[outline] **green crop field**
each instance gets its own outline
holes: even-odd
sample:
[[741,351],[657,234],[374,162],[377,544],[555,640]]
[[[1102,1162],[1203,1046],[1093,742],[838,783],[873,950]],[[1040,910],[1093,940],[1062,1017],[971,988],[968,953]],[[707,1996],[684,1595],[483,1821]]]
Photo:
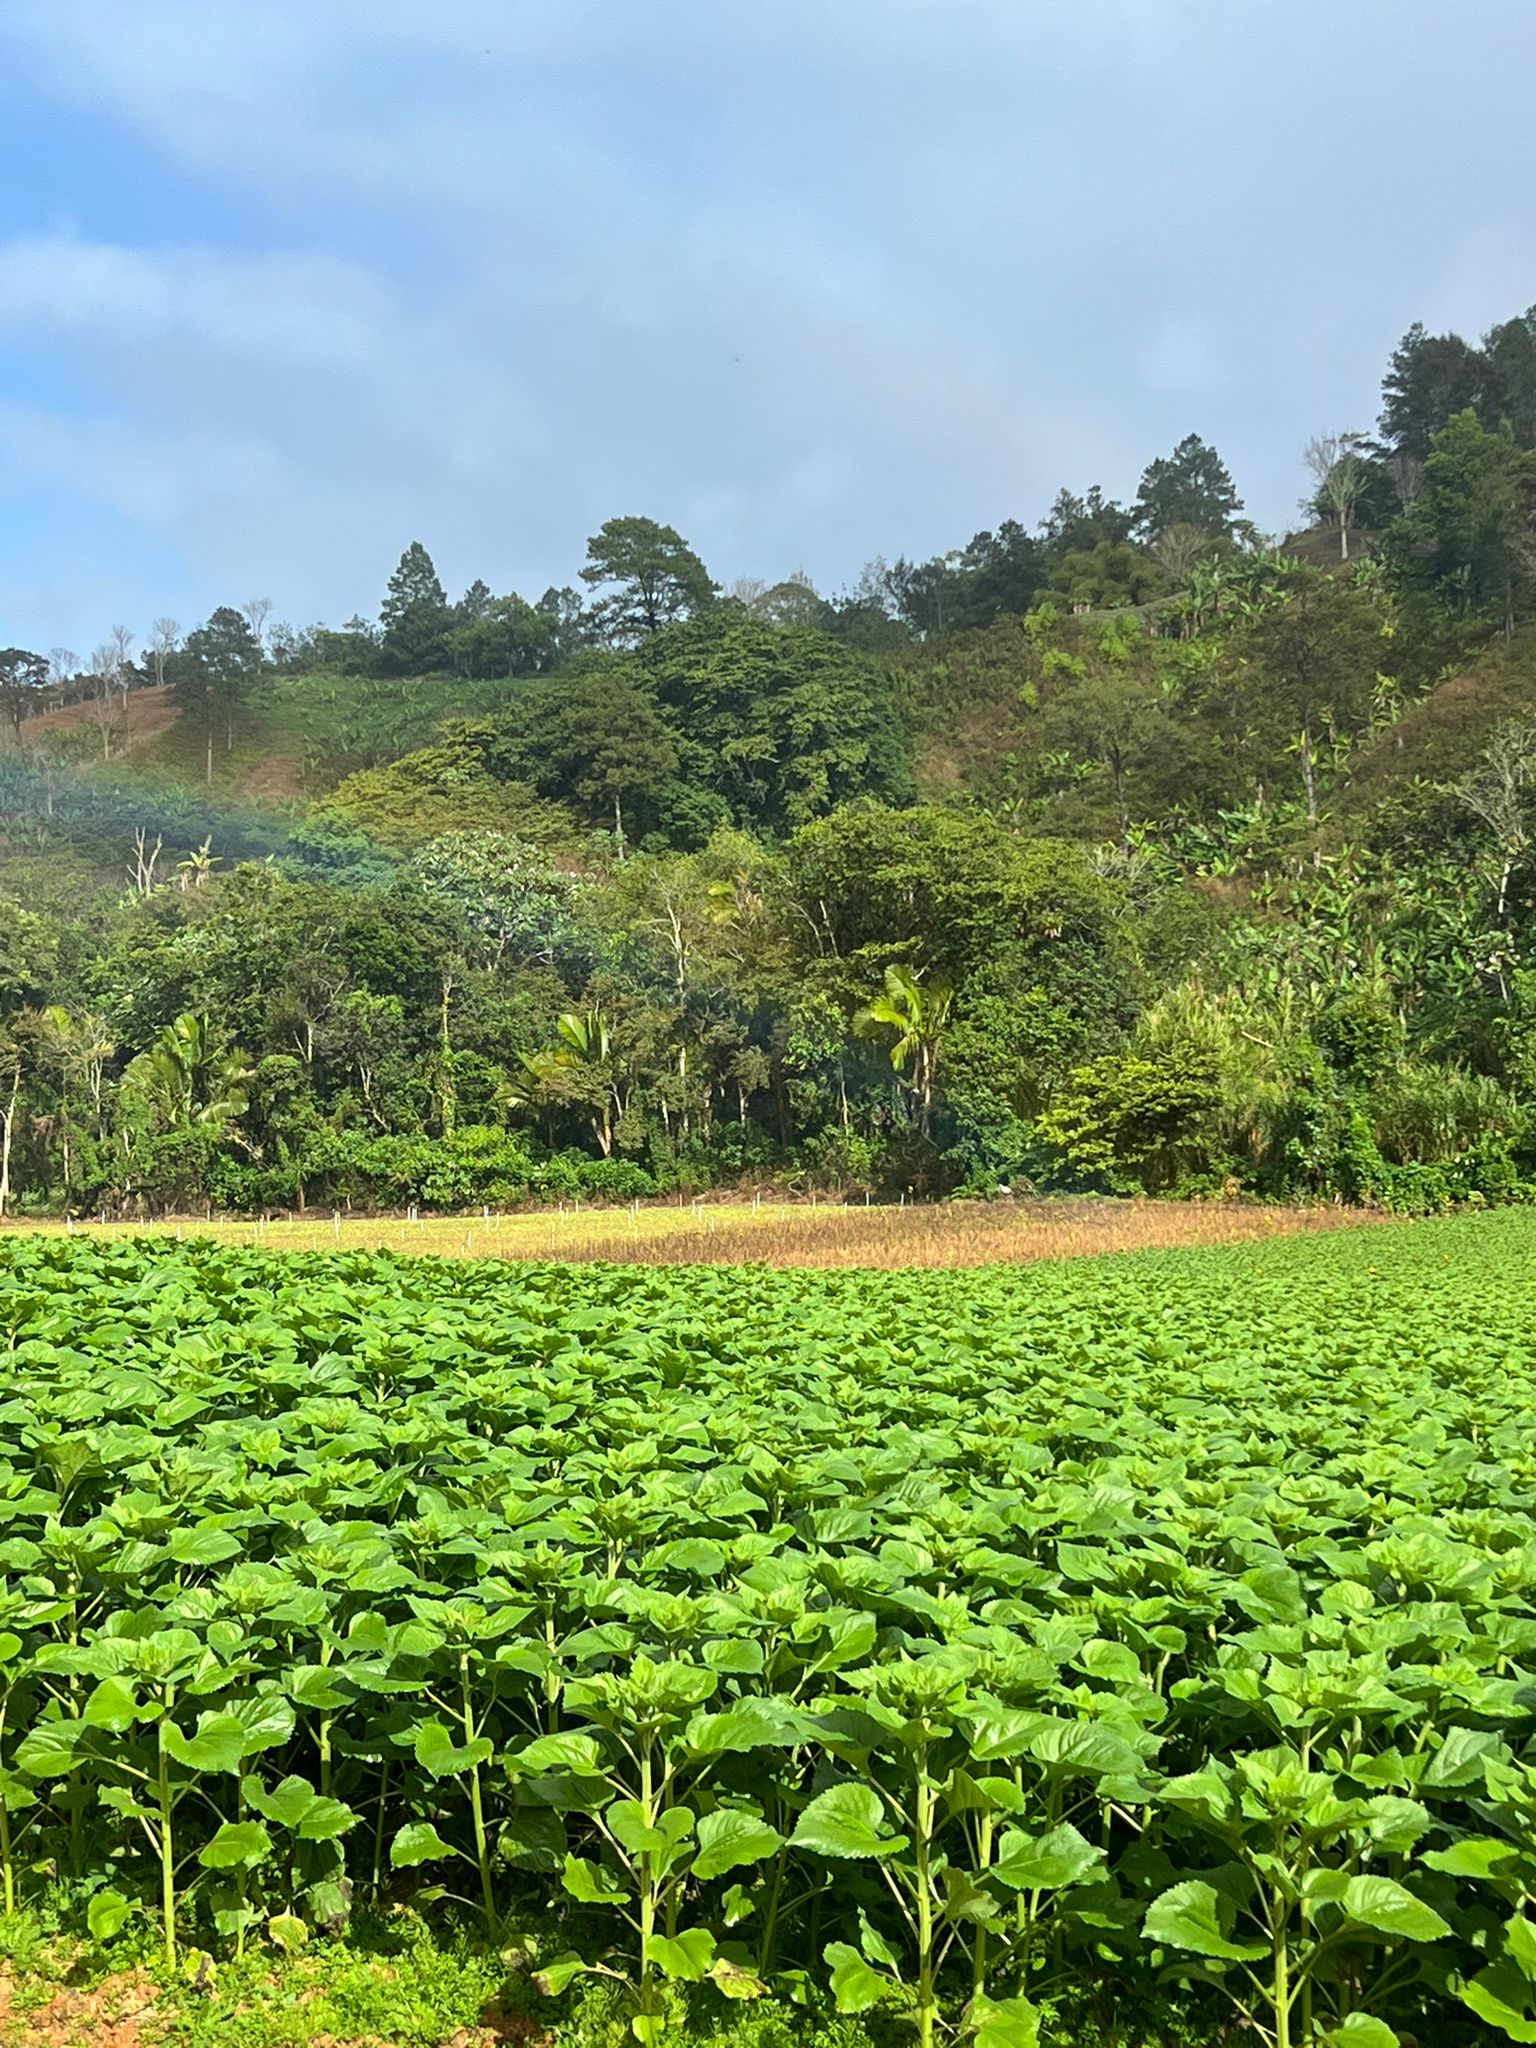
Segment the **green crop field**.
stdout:
[[[1536,2041],[1536,1216],[1518,1211],[1373,1231],[1034,1267],[922,1272],[540,1266],[25,1236],[1,1244],[0,1867],[7,1926],[42,1925],[100,1969],[119,1956],[167,1986],[190,1971],[216,2039],[248,2039],[251,1972],[345,1953],[351,1928],[419,1920],[500,1991],[501,2039],[1032,2044],[1257,2040],[1288,2048]],[[420,2013],[392,2039],[435,2039]]]

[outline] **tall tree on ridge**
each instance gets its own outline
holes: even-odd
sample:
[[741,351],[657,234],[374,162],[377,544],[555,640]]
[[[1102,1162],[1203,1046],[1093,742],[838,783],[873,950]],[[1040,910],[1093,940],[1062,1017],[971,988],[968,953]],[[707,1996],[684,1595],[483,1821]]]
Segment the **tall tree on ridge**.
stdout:
[[244,615],[233,607],[218,607],[204,626],[189,634],[182,652],[175,659],[171,694],[179,709],[193,717],[202,727],[205,746],[205,779],[211,783],[215,732],[222,726],[227,751],[232,750],[235,717],[248,699],[250,688],[263,665],[260,647]]
[[1187,525],[1212,536],[1229,536],[1243,507],[1228,470],[1216,450],[1192,432],[1179,443],[1170,456],[1153,461],[1144,472],[1138,488],[1135,510],[1135,528],[1141,538],[1152,543],[1176,524]]
[[454,617],[430,555],[420,542],[411,542],[390,578],[380,616],[382,661],[389,673],[402,675],[438,672],[449,665],[448,635]]
[[583,582],[606,591],[596,608],[605,637],[622,644],[653,635],[669,624],[708,608],[719,594],[702,561],[675,529],[645,518],[627,517],[609,519],[587,543],[587,563],[580,573]]
[[9,719],[15,737],[19,742],[23,720],[41,706],[49,675],[49,665],[45,657],[20,648],[0,649],[0,703]]

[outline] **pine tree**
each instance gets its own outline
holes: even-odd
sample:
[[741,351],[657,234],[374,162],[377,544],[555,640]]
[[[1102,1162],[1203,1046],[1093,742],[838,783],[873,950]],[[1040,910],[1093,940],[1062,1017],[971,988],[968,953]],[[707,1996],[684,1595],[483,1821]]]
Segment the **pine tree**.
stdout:
[[587,564],[579,574],[588,585],[609,587],[594,612],[602,632],[620,645],[653,635],[667,625],[710,607],[718,592],[700,558],[674,529],[645,518],[612,518],[587,542]]
[[1457,334],[1430,336],[1421,323],[1413,324],[1395,351],[1383,382],[1383,404],[1379,422],[1384,446],[1389,454],[1417,471],[1428,458],[1432,441],[1454,417],[1468,409],[1483,410],[1489,366],[1483,355]]
[[232,607],[219,607],[204,626],[189,634],[183,648],[170,657],[167,667],[172,702],[201,727],[205,748],[205,777],[211,782],[215,733],[223,729],[226,751],[232,750],[235,720],[262,668],[262,651],[245,617]]
[[382,664],[390,674],[424,674],[442,670],[449,665],[448,635],[452,621],[452,612],[430,556],[422,544],[414,541],[405,551],[389,582],[380,617]]
[[1171,456],[1152,462],[1143,474],[1137,494],[1134,525],[1139,537],[1151,544],[1176,525],[1185,525],[1211,537],[1229,535],[1243,506],[1226,467],[1216,450],[1191,433],[1178,444]]

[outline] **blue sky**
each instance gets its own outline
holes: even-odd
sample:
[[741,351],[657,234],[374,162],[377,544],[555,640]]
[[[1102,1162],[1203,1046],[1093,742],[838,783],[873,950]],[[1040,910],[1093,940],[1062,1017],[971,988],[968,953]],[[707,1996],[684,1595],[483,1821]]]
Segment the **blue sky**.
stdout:
[[193,624],[217,604],[266,595],[296,624],[372,610],[404,544],[424,540],[452,591],[481,575],[499,591],[573,580],[589,532],[612,513],[644,512],[680,526],[722,580],[805,571],[834,589],[874,554],[927,556],[1009,516],[1034,523],[1062,483],[1129,495],[1144,464],[1193,429],[1217,443],[1261,526],[1284,527],[1304,486],[1298,451],[1313,432],[1372,423],[1385,357],[1413,318],[1474,333],[1536,301],[1536,194],[1525,102],[1536,53],[1531,0],[1288,0],[545,0],[4,0],[0,7],[0,643],[90,650],[118,620],[143,636],[156,614]]

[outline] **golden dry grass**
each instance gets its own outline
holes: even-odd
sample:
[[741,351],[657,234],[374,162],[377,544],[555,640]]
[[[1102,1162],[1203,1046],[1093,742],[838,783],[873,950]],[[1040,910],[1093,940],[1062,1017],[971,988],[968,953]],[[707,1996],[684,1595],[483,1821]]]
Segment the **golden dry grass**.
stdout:
[[[957,1267],[1270,1239],[1283,1235],[1383,1222],[1381,1215],[1359,1210],[1270,1208],[1238,1204],[1083,1199],[897,1207],[830,1204],[655,1204],[624,1209],[567,1209],[486,1217],[404,1219],[346,1216],[259,1222],[233,1221],[73,1225],[76,1232],[113,1236],[159,1234],[286,1251],[389,1249],[416,1255],[668,1264],[761,1262],[780,1267]],[[13,1229],[60,1232],[62,1224],[18,1224]]]

